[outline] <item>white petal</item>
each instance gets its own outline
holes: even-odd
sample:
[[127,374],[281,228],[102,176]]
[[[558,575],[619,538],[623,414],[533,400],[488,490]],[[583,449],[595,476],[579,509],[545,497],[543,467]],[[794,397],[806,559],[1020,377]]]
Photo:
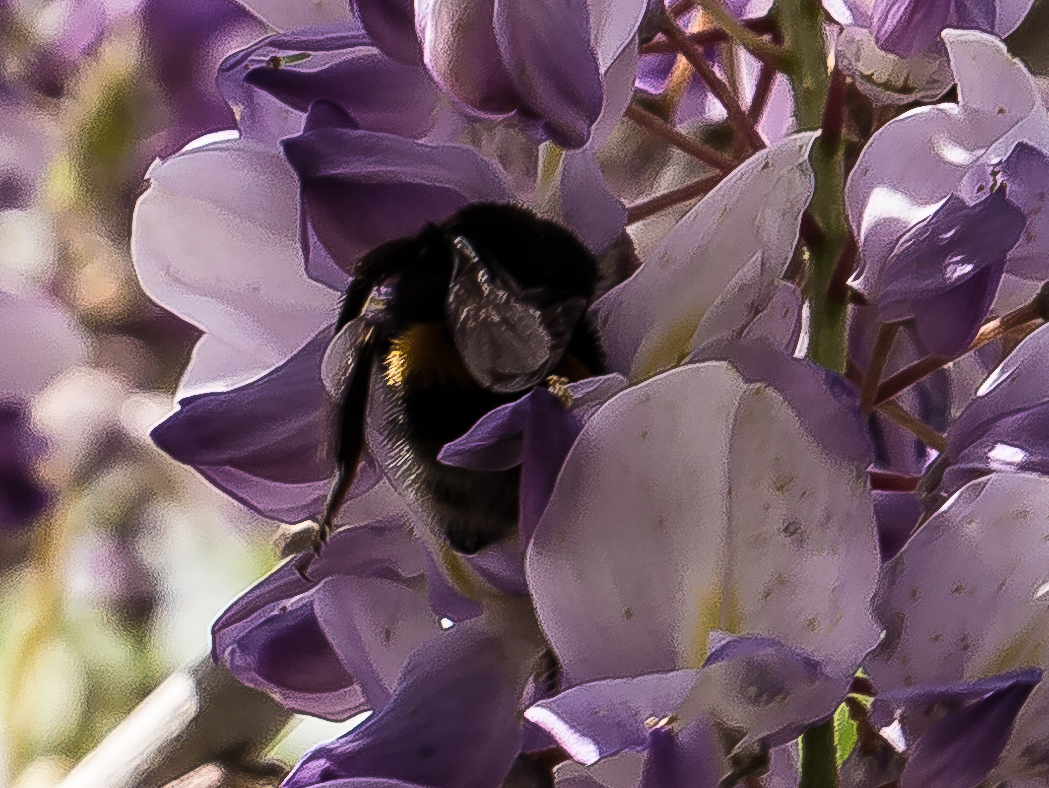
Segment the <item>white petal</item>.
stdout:
[[647,5],[646,0],[589,0],[592,40],[601,72],[605,73],[636,34]]
[[795,247],[801,214],[811,198],[814,180],[807,156],[816,133],[805,133],[792,136],[751,157],[684,216],[635,275],[596,303],[594,310],[613,368],[637,380],[679,363],[689,352],[693,338],[705,314],[744,265],[760,252],[763,267],[778,274],[786,265]]
[[230,357],[235,374],[223,374],[215,352],[219,345],[201,349],[194,360],[206,365],[206,372],[192,368],[185,373],[195,388],[211,382],[228,384],[265,371],[288,357],[336,316],[338,294],[306,278],[298,241],[298,186],[293,172],[277,151],[243,140],[216,143],[186,151],[154,165],[148,174],[150,186],[136,206],[132,234],[132,254],[142,286],[153,299],[242,355]]
[[770,635],[838,665],[852,666],[877,638],[868,607],[878,566],[872,507],[864,479],[819,451],[780,396],[764,385],[748,385],[726,364],[710,363],[675,369],[616,395],[588,422],[565,463],[549,505],[528,551],[527,574],[543,627],[571,682],[701,665],[712,629]]

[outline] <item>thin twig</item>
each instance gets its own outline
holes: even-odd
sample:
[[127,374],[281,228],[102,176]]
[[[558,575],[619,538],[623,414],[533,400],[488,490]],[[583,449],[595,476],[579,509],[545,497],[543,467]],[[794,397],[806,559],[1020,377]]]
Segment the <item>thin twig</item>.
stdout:
[[888,401],[877,406],[878,411],[917,437],[928,446],[942,453],[946,448],[946,440],[944,436],[934,430],[894,401]]
[[[970,344],[956,359],[1035,320],[1044,320],[1041,294],[1035,300],[995,320],[990,321],[983,326]],[[912,364],[888,378],[879,387],[875,402],[876,406],[894,397],[955,359],[942,356],[931,356]]]
[[763,115],[770,97],[775,78],[779,72],[767,64],[762,64],[756,84],[754,94],[747,112],[751,124],[757,125]]
[[766,146],[757,130],[727,84],[718,76],[703,54],[702,49],[688,41],[685,35],[673,21],[668,20],[663,29],[667,37],[676,44],[679,50],[696,72],[707,84],[711,92],[723,106],[732,122],[743,136],[752,150],[760,150]]
[[[722,43],[729,40],[730,36],[723,30],[718,28],[711,28],[703,31],[688,34],[686,38],[697,46],[704,47]],[[656,38],[640,48],[639,53],[643,55],[648,54],[662,54],[675,53],[679,50],[673,43],[665,38]],[[775,32],[776,28],[774,21],[768,17],[761,17],[756,19],[746,20],[740,23],[755,34],[764,35]],[[685,0],[691,5],[692,0]]]
[[916,489],[922,477],[872,469],[867,471],[871,490],[899,492],[911,492]]
[[840,254],[835,266],[828,289],[828,297],[834,301],[843,301],[849,297],[849,289],[847,283],[854,270],[858,254],[858,246],[853,233],[848,232]]
[[888,360],[896,335],[900,327],[899,323],[880,324],[871,353],[870,359],[861,386],[861,409],[864,414],[869,414],[877,397],[878,387],[882,373]]
[[626,116],[638,125],[668,142],[672,145],[702,162],[723,172],[727,172],[736,166],[736,162],[723,154],[684,134],[655,115],[635,104],[631,104],[626,111]]
[[655,214],[680,204],[702,196],[715,187],[724,176],[719,174],[689,183],[628,207],[627,212],[627,225],[632,224],[643,220]]

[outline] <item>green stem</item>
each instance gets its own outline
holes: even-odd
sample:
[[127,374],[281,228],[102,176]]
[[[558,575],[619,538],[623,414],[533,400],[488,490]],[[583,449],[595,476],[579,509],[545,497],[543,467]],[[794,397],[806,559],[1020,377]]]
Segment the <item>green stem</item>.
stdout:
[[831,719],[822,724],[809,729],[801,737],[801,774],[799,788],[837,788],[836,750],[834,736],[834,721]]
[[808,267],[804,290],[811,307],[809,357],[827,368],[840,372],[845,370],[846,348],[845,321],[847,303],[832,288],[835,266],[846,239],[847,231],[843,195],[845,174],[840,131],[840,105],[831,105],[828,112],[828,95],[831,84],[823,27],[823,9],[819,0],[777,0],[774,10],[779,22],[787,52],[786,72],[793,86],[799,130],[824,128],[824,133],[812,148],[811,161],[815,177],[815,190],[809,211],[822,232],[814,239],[807,239]]

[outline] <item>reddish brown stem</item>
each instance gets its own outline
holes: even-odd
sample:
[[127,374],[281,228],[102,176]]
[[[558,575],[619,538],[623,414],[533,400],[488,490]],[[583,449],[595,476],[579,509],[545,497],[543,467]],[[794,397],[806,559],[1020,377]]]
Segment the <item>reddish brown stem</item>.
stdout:
[[897,333],[900,326],[899,322],[880,325],[871,353],[871,356],[861,386],[861,410],[866,415],[870,413],[878,394],[878,385],[888,359]]
[[711,92],[724,107],[732,123],[743,137],[751,150],[760,150],[766,145],[732,90],[716,73],[703,54],[702,49],[689,41],[679,27],[669,19],[663,29],[668,39],[672,41],[696,72],[707,84]]
[[853,234],[849,232],[835,266],[828,290],[828,297],[834,301],[844,301],[849,295],[848,280],[853,273],[858,255],[858,246]]
[[632,103],[627,109],[626,116],[638,125],[668,142],[672,145],[702,162],[723,172],[727,172],[735,166],[736,162],[723,154],[682,133],[655,115]]
[[[965,351],[954,358],[959,358],[1000,337],[1032,321],[1044,319],[1041,296],[1030,303],[1000,318],[990,321],[983,326]],[[878,389],[875,405],[878,406],[897,395],[955,359],[942,356],[931,356],[912,364],[883,381]]]
[[747,112],[750,122],[756,126],[759,122],[767,105],[775,78],[779,71],[768,64],[762,64],[757,81],[753,98]]
[[867,470],[871,489],[881,491],[906,492],[915,491],[922,477],[877,470]]
[[[687,39],[698,46],[703,47],[722,43],[730,39],[726,32],[717,28],[710,28],[705,30],[687,35]],[[665,38],[657,38],[639,48],[640,54],[665,54],[678,52],[677,48],[672,42]],[[768,16],[741,22],[745,27],[758,34],[763,35],[771,33],[777,30],[775,24]],[[686,0],[691,7],[692,0]]]
[[639,222],[655,214],[679,204],[698,198],[710,191],[718,184],[724,175],[719,174],[684,185],[628,207],[627,212],[627,224]]

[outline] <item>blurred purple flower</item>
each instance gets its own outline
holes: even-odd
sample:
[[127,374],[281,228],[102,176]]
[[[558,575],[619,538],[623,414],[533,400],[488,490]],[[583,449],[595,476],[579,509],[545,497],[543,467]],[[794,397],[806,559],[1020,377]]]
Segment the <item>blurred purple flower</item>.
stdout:
[[26,407],[23,403],[0,400],[0,531],[9,531],[23,528],[33,523],[47,508],[51,500],[51,494],[40,482],[33,471],[34,463],[42,456],[45,446],[43,439],[32,429]]
[[30,423],[31,400],[59,373],[84,361],[86,353],[84,338],[67,312],[45,296],[20,296],[0,290],[0,530],[20,529],[32,524],[51,502],[51,492],[40,482],[35,465],[45,455],[46,443]]

